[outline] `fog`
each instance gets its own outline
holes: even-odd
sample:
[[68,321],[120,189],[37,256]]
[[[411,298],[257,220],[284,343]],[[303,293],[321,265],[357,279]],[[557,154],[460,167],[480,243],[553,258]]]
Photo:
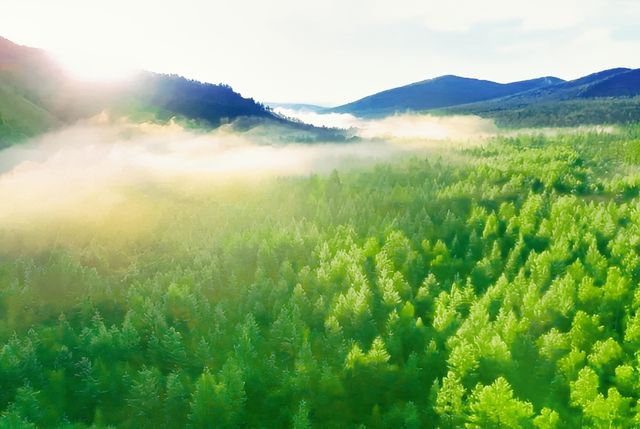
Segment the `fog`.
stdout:
[[[324,173],[335,169],[355,168],[407,155],[479,141],[491,133],[492,125],[478,118],[442,118],[411,116],[398,116],[376,121],[367,121],[338,116],[323,118],[335,125],[348,119],[354,122],[348,126],[360,137],[354,142],[303,144],[281,143],[282,128],[263,125],[246,132],[234,131],[233,123],[208,132],[186,129],[174,122],[163,125],[147,123],[132,123],[125,119],[112,120],[104,114],[71,127],[43,135],[29,142],[0,151],[0,227],[29,228],[39,221],[72,220],[86,222],[102,222],[113,217],[117,207],[131,219],[135,208],[145,205],[141,198],[148,189],[170,188],[179,195],[231,182],[257,185],[272,177]],[[130,196],[133,189],[137,191],[135,199]]]
[[279,107],[274,110],[281,115],[299,120],[303,122],[318,126],[352,129],[359,136],[363,138],[402,139],[455,140],[481,139],[493,136],[499,131],[492,120],[470,115],[460,116],[439,116],[424,114],[398,114],[379,119],[363,119],[347,113],[320,113],[307,110],[296,110]]

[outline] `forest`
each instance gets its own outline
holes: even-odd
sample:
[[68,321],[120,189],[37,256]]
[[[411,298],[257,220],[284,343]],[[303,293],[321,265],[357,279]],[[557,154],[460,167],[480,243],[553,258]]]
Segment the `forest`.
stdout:
[[0,428],[423,428],[623,428],[640,426],[639,398],[640,290],[640,125],[608,129],[498,136],[476,145],[415,154],[365,167],[247,182],[140,184],[121,191],[129,197],[100,220],[43,218],[28,225],[0,221]]
[[455,114],[472,114],[493,119],[499,127],[515,129],[525,127],[573,127],[588,124],[637,124],[640,120],[640,96],[633,97],[607,97],[544,101],[529,104],[515,102],[511,104],[507,103],[488,102],[485,104],[458,106],[431,112],[439,115]]

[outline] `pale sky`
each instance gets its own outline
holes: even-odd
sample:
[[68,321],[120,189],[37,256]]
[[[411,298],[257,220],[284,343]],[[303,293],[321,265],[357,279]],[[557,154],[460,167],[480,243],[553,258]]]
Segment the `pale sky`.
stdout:
[[504,82],[548,75],[569,79],[603,69],[621,66],[640,68],[640,0],[442,0],[180,0],[0,0],[0,35],[21,44],[47,49],[56,54],[79,72],[108,75],[125,68],[138,68],[175,73],[214,83],[227,83],[244,95],[266,102],[303,102],[330,105],[342,104],[384,89],[446,74],[454,74]]

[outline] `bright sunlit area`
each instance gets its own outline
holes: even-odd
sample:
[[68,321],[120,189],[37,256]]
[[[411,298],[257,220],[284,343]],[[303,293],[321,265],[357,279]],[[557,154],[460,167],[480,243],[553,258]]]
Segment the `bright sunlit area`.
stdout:
[[134,65],[136,63],[130,58],[125,58],[114,55],[107,54],[93,50],[78,50],[66,52],[53,52],[53,56],[68,73],[73,77],[83,81],[106,82],[112,82],[124,80],[132,76],[136,69]]

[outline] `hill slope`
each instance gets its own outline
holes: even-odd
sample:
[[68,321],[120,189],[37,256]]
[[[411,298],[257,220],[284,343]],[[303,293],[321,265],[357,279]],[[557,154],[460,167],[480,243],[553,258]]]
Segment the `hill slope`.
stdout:
[[0,77],[0,147],[2,147],[3,140],[10,141],[14,141],[19,139],[24,136],[35,135],[60,125],[60,121],[48,111],[27,99],[23,95],[16,91],[16,87],[1,76]]
[[497,98],[516,93],[557,84],[564,81],[554,77],[547,77],[505,84],[482,80],[447,75],[380,92],[348,104],[330,110],[334,112],[350,113],[362,116],[376,116],[409,110],[415,111],[446,107]]
[[587,87],[581,92],[580,96],[585,98],[598,97],[608,97],[635,96],[640,95],[640,69],[636,69],[622,72],[598,81]]

